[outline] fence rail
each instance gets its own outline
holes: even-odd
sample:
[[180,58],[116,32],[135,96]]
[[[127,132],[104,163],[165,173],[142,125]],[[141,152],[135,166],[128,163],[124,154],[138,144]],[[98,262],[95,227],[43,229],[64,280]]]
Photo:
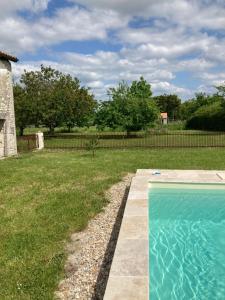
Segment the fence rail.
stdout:
[[128,135],[123,133],[115,134],[72,134],[52,135],[54,136],[46,135],[45,138],[45,148],[50,149],[86,149],[91,140],[97,140],[96,148],[167,148],[181,148],[204,147],[225,147],[225,132],[195,132],[191,131],[163,132],[154,131],[146,133],[132,133]]
[[20,136],[17,137],[17,148],[18,152],[28,152],[33,150],[37,148],[37,146],[36,135],[34,134],[30,135]]

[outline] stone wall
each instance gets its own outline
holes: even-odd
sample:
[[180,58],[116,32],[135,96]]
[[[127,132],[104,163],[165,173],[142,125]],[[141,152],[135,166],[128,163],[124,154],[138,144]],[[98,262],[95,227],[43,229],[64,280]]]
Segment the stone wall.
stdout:
[[11,70],[11,65],[9,61],[0,58],[0,142],[1,140],[0,148],[3,148],[0,152],[0,156],[11,156],[17,154],[16,133],[15,122],[14,103],[13,94],[12,77]]

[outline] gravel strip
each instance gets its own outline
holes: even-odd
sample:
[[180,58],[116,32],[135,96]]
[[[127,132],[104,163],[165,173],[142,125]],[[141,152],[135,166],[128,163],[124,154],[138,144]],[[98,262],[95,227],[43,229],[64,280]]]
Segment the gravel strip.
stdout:
[[106,193],[109,203],[102,212],[89,222],[87,229],[81,232],[73,234],[70,242],[67,246],[68,258],[65,267],[66,279],[62,280],[59,285],[58,290],[55,294],[57,299],[64,300],[80,299],[83,300],[101,300],[103,299],[111,264],[121,223],[127,196],[130,184],[133,174],[128,174],[122,181],[114,185]]

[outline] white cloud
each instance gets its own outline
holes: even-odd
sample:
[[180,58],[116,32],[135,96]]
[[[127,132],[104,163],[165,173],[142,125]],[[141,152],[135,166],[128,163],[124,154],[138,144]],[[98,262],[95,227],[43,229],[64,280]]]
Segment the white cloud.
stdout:
[[17,16],[7,17],[0,20],[0,28],[5,28],[0,33],[0,48],[12,52],[16,52],[13,50],[17,48],[17,52],[32,52],[41,47],[46,47],[66,41],[100,40],[107,40],[108,36],[108,30],[118,29],[127,25],[128,19],[126,18],[121,19],[118,13],[113,11],[99,10],[101,9],[89,11],[80,8],[76,7],[59,9],[52,18],[42,17],[36,21],[33,22],[25,20]]
[[145,9],[145,8],[149,6],[149,2],[150,3],[154,2],[150,0],[141,0],[137,1],[125,0],[115,0],[111,1],[105,0],[81,0],[75,1],[77,0],[71,0],[71,2],[78,2],[89,7],[95,7],[113,10],[119,11],[121,13],[134,15],[135,14],[142,13]]
[[52,0],[34,0],[32,1],[33,7],[33,11],[38,12],[44,10],[46,10],[48,6],[48,3]]
[[[36,70],[40,64],[49,65],[63,72],[71,74],[81,79],[82,83],[88,85],[100,99],[106,99],[106,93],[109,86],[113,86],[121,80],[125,80],[129,82],[133,80],[137,80],[140,76],[144,76],[146,80],[152,84],[153,88],[157,91],[161,90],[163,92],[176,92],[181,95],[183,95],[185,90],[168,83],[168,81],[175,78],[175,75],[164,67],[167,66],[164,60],[160,60],[154,59],[147,62],[140,60],[142,59],[132,61],[132,57],[123,58],[123,53],[106,52],[100,51],[92,55],[87,55],[75,53],[65,53],[63,56],[64,63],[59,63],[52,61],[48,61],[28,62],[24,64],[14,64],[14,73],[17,78],[23,71],[25,69],[30,70],[34,68]],[[159,85],[162,80],[163,84]]]
[[137,1],[125,0],[116,0],[112,1],[104,0],[78,0],[78,2],[87,6],[88,7],[103,7],[106,9],[112,9],[120,12],[121,13],[133,16],[139,16],[147,18],[153,17],[164,18],[171,23],[179,24],[185,26],[193,28],[201,28],[220,29],[224,30],[225,26],[225,17],[224,19],[225,12],[224,1],[222,0],[216,1],[212,0],[208,1],[200,0],[153,0],[141,0]]
[[206,58],[210,60],[217,61],[219,63],[223,63],[221,64],[225,65],[225,38],[221,38],[220,40],[217,40],[217,42],[211,44],[208,48],[206,52]]
[[[191,34],[187,31],[182,28],[171,28],[164,30],[160,28],[146,28],[142,29],[126,28],[119,31],[119,39],[127,44],[127,50],[125,49],[124,51],[133,51],[134,46],[136,46],[138,52],[142,52],[147,57],[170,58],[174,58],[178,59],[180,57],[188,54],[199,55],[203,55],[207,56],[211,59],[215,59],[217,57],[224,60],[225,41],[214,36],[209,36],[208,34],[199,32],[194,32]],[[215,56],[215,51],[217,53]]]
[[117,53],[111,52],[107,52],[99,51],[92,55],[87,55],[71,53],[65,53],[65,60],[70,63],[75,65],[77,70],[81,76],[86,76],[107,81],[111,80],[116,81],[123,80],[134,80],[143,75],[144,75],[147,80],[164,79],[170,80],[174,78],[174,74],[170,71],[164,68],[165,61],[160,59],[147,60],[143,57],[139,57],[137,60],[138,53],[134,58],[132,55],[124,55],[123,51]]
[[220,72],[212,73],[204,72],[206,73],[199,74],[199,77],[204,80],[205,84],[208,86],[216,86],[221,85],[225,83],[225,72]]
[[107,30],[111,30],[126,26],[127,22],[127,19],[121,19],[118,13],[110,11],[100,10],[95,10],[89,11],[75,7],[74,8],[60,9],[54,17],[50,19],[46,18],[42,18],[38,23],[33,26],[33,30],[40,38],[46,44],[56,43],[68,40],[80,40],[103,39],[107,39]]
[[176,94],[183,98],[191,97],[193,95],[193,91],[190,90],[186,88],[176,86],[176,85],[169,83],[171,82],[164,81],[160,81],[162,82],[153,82],[152,85],[153,91],[157,94],[167,93],[168,94]]
[[[225,73],[221,72],[218,73],[202,72],[202,70],[211,66],[205,60],[195,60],[183,61],[177,64],[171,65],[167,61],[154,59],[153,60],[145,61],[140,59],[135,61],[128,57],[125,60],[122,53],[105,52],[101,51],[91,55],[87,55],[75,53],[66,53],[62,56],[63,60],[63,63],[52,61],[42,61],[21,63],[13,65],[13,72],[17,80],[26,68],[27,71],[39,69],[40,64],[50,66],[63,72],[68,73],[81,79],[82,83],[90,87],[98,99],[107,99],[107,92],[108,88],[114,86],[121,80],[125,80],[129,82],[133,80],[137,80],[140,76],[144,76],[147,81],[151,83],[154,94],[167,93],[175,93],[184,99],[192,97],[196,91],[200,91],[200,87],[204,91],[212,92],[214,89],[214,85],[224,82]],[[204,84],[194,90],[185,87],[177,86],[169,81],[175,78],[175,74],[169,70],[174,68],[174,72],[188,69],[190,71],[195,70],[195,76],[206,83]]]
[[[46,9],[50,0],[30,0],[10,1],[0,0],[0,50],[5,50],[17,56],[29,52],[35,54],[37,50],[44,49],[52,57],[52,61],[39,60],[19,63],[14,68],[16,78],[25,69],[39,68],[40,63],[44,63],[81,79],[83,83],[89,85],[95,92],[98,97],[105,97],[107,88],[115,84],[122,79],[129,81],[136,80],[142,75],[151,83],[155,93],[177,93],[182,96],[188,97],[196,91],[189,91],[188,83],[183,82],[182,86],[175,86],[177,72],[183,72],[188,71],[190,76],[189,81],[198,81],[199,86],[209,90],[209,86],[224,79],[224,71],[216,72],[215,69],[222,69],[225,62],[225,13],[224,0],[141,0],[137,1],[127,0],[70,0],[74,5],[58,9],[48,16],[40,13]],[[64,42],[77,41],[92,41],[99,40],[111,45],[116,43],[121,49],[116,52],[99,50],[94,53],[90,50],[88,55],[74,52],[54,53],[52,45],[59,45]],[[17,12],[25,10],[30,13],[29,18],[24,18]],[[78,7],[77,3],[84,4],[86,8]],[[53,61],[57,56],[57,62]],[[136,29],[134,24],[138,25]]]
[[195,59],[182,60],[177,63],[175,67],[177,71],[189,71],[201,73],[206,70],[214,67],[215,65],[215,63],[211,61],[208,61],[204,58],[193,58]]
[[36,13],[47,9],[48,5],[48,4],[51,0],[7,0],[1,0],[0,3],[0,16],[4,17],[6,15],[13,12],[26,10],[31,11]]

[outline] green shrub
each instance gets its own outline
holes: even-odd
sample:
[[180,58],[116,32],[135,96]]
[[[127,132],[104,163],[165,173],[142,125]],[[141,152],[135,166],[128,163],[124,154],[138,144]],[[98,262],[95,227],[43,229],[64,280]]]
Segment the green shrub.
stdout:
[[203,106],[197,110],[189,120],[187,120],[186,127],[188,129],[210,130],[215,131],[225,131],[225,114],[224,110],[222,110],[221,104],[220,102],[216,102],[210,105],[204,106]]
[[172,121],[167,124],[168,125],[163,125],[163,127],[168,129],[169,130],[183,130],[185,129],[185,125],[186,125],[185,121],[180,120],[178,121]]
[[93,135],[86,144],[86,147],[87,151],[91,151],[93,158],[95,155],[95,153],[99,143],[99,139],[98,137]]

